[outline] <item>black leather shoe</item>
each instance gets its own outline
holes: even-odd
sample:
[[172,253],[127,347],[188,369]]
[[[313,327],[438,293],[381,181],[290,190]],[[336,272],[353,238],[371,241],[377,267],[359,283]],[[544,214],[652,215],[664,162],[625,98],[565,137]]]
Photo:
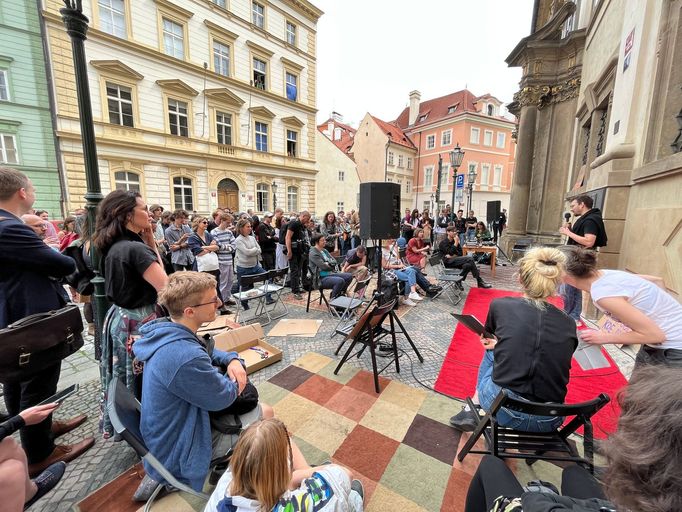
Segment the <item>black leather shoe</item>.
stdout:
[[472,432],[476,427],[478,423],[478,419],[476,413],[473,411],[464,409],[464,406],[461,411],[450,419],[450,425],[459,430],[465,432]]
[[485,288],[487,289],[492,288],[492,285],[488,283],[487,283],[482,279],[478,279],[477,283],[479,288]]

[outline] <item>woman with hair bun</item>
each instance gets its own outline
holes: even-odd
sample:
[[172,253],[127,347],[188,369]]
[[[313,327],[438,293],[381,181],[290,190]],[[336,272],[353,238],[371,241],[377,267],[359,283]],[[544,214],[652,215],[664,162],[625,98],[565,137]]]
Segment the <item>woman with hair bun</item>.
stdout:
[[569,246],[564,249],[567,257],[565,282],[578,289],[589,292],[596,307],[629,328],[630,332],[611,333],[594,330],[582,330],[580,336],[583,341],[594,344],[643,344],[636,358],[635,369],[645,364],[663,364],[682,368],[682,305],[665,291],[662,279],[654,276],[639,275],[617,270],[597,270],[597,253],[575,246]]
[[[555,294],[564,272],[565,255],[556,248],[540,247],[529,250],[519,263],[519,281],[523,289],[523,297],[505,297],[496,299],[491,302],[485,326],[486,332],[491,334],[493,338],[480,338],[486,350],[479,369],[476,393],[474,397],[487,412],[501,390],[506,389],[511,397],[537,402],[563,403],[566,395],[572,356],[578,344],[575,322],[559,308],[551,304],[548,299]],[[529,415],[503,408],[496,415],[500,426],[531,432],[547,432],[553,430],[563,423],[564,418]],[[476,413],[465,408],[450,420],[451,426],[464,431],[473,431],[477,422]]]

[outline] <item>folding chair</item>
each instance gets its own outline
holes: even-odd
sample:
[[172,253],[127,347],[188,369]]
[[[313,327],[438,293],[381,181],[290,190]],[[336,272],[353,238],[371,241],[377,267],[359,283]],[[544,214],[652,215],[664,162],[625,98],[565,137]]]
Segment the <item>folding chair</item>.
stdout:
[[313,283],[317,283],[317,287],[312,286],[308,291],[307,301],[306,308],[306,313],[308,313],[311,302],[312,291],[318,291],[320,295],[319,298],[319,304],[321,305],[323,301],[328,308],[328,313],[332,316],[330,305],[328,300],[324,293],[324,289],[322,287],[321,281],[318,270],[312,280]]
[[[209,495],[196,491],[187,485],[179,481],[164,467],[162,463],[151,454],[145,444],[140,430],[141,412],[140,404],[122,382],[117,378],[113,378],[109,384],[108,391],[107,409],[112,425],[117,433],[134,449],[138,456],[155,469],[163,478],[167,484],[177,489],[207,501],[209,499]],[[148,512],[151,508],[153,502],[165,485],[159,485],[154,491],[146,503],[144,511]],[[226,457],[217,461],[212,461],[213,465],[225,462]]]
[[262,273],[242,276],[238,280],[238,292],[231,294],[237,303],[237,308],[235,318],[236,323],[240,323],[240,314],[243,310],[241,302],[256,301],[256,308],[252,317],[245,321],[252,321],[264,315],[267,317],[267,321],[261,325],[267,325],[272,320],[265,306],[266,293],[259,288],[254,287],[259,283],[266,284],[269,276],[268,272]]
[[[395,332],[391,316],[391,331],[380,329],[383,322],[395,305],[395,299],[380,305],[376,305],[372,308],[365,311],[352,330],[337,349],[337,353],[347,340],[352,339],[352,342],[334,371],[334,374],[337,375],[344,363],[351,357],[351,353],[359,342],[362,346],[355,356],[360,357],[366,348],[369,348],[371,357],[375,388],[377,393],[381,392],[378,375],[395,362],[397,372],[399,372],[399,360]],[[386,364],[381,370],[378,371],[376,357],[376,348],[379,341],[390,333],[392,340],[391,346],[393,353],[393,359]]]
[[438,253],[433,255],[429,258],[429,262],[434,271],[434,276],[437,281],[437,285],[442,287],[442,290],[435,295],[432,300],[438,297],[442,294],[446,295],[455,306],[461,301],[463,297],[462,293],[463,289],[463,277],[459,274],[459,270],[455,269],[446,269],[442,262],[442,255]]
[[332,337],[340,332],[344,333],[344,324],[350,323],[354,325],[356,320],[353,317],[354,312],[359,308],[367,301],[365,297],[371,277],[369,275],[362,280],[358,280],[354,278],[355,282],[353,287],[353,291],[350,296],[341,296],[334,299],[329,302],[330,309],[334,314],[338,316],[339,320],[331,336]]
[[[274,298],[274,303],[268,311],[270,320],[278,319],[288,314],[288,308],[281,298],[282,291],[284,290],[284,285],[276,284],[275,279],[284,277],[284,281],[286,281],[286,276],[288,273],[288,268],[275,270],[268,270],[268,281],[257,289],[265,294],[271,294]],[[273,313],[279,304],[282,306],[283,312],[274,316]]]
[[[489,412],[482,417],[478,415],[479,423],[457,456],[460,463],[468,453],[491,454],[500,458],[510,458],[525,459],[527,464],[531,465],[537,460],[570,461],[586,466],[592,472],[594,471],[593,458],[593,431],[591,417],[609,402],[610,398],[604,393],[589,401],[577,404],[539,403],[516,399],[509,396],[508,390],[502,389],[494,401]],[[496,419],[497,412],[503,407],[511,410],[528,414],[556,417],[574,417],[571,421],[553,432],[543,433],[525,432],[499,426]],[[584,457],[580,457],[573,445],[567,440],[581,425],[584,429]],[[485,451],[471,449],[483,434],[489,448]],[[480,411],[480,406],[474,405],[470,397],[466,402],[472,411]]]

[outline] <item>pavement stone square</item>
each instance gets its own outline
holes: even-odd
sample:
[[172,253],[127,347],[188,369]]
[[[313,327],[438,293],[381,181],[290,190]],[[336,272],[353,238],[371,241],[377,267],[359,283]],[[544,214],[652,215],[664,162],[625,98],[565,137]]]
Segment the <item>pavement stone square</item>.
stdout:
[[[92,449],[68,465],[65,476],[56,489],[33,507],[32,511],[66,512],[92,492],[113,479],[138,461],[136,454],[126,443],[103,439],[98,435],[99,396],[99,368],[94,356],[94,341],[92,336],[86,336],[84,347],[63,362],[61,376],[58,388],[62,389],[76,382],[80,383],[80,390],[75,396],[67,400],[54,416],[58,419],[64,419],[83,413],[88,413],[88,422],[59,439],[63,443],[72,443],[93,435],[97,441]],[[399,316],[425,361],[420,364],[407,343],[399,342],[402,350],[400,356],[401,372],[397,373],[393,364],[389,366],[382,375],[393,381],[387,394],[381,398],[386,408],[399,406],[398,396],[404,395],[407,401],[405,407],[425,417],[425,421],[447,424],[448,417],[459,409],[459,402],[431,391],[421,403],[411,399],[409,390],[413,388],[432,388],[439,373],[443,357],[447,350],[455,327],[455,321],[449,314],[454,311],[461,312],[464,300],[455,307],[442,295],[435,300],[425,299],[416,307],[401,306]],[[337,322],[323,308],[311,308],[310,313],[305,313],[305,301],[288,302],[289,318],[323,319],[316,338],[284,337],[270,337],[267,341],[283,351],[283,360],[250,375],[252,382],[257,386],[262,385],[261,395],[266,401],[269,396],[276,402],[280,399],[266,381],[296,360],[300,371],[317,370],[331,360],[341,360],[334,353],[341,340],[340,336],[331,337]],[[518,290],[514,266],[497,266],[496,277],[491,277],[489,266],[481,266],[481,276],[496,288]],[[323,377],[345,384],[351,381],[359,368],[371,370],[370,357],[352,358],[336,376],[331,371],[319,373]],[[632,364],[631,357],[616,349],[610,351],[627,376]],[[349,428],[351,419],[339,415],[340,433]],[[311,424],[307,441],[314,447],[317,429]],[[391,483],[386,481],[386,488],[381,490],[389,501]],[[470,276],[465,283],[466,289],[475,283]],[[339,408],[352,418],[353,411],[346,411],[339,403]],[[277,322],[264,327],[266,334]],[[292,406],[305,408],[305,403]],[[394,480],[401,480],[396,472]],[[283,410],[281,416],[289,416]],[[339,445],[344,440],[339,436]]]

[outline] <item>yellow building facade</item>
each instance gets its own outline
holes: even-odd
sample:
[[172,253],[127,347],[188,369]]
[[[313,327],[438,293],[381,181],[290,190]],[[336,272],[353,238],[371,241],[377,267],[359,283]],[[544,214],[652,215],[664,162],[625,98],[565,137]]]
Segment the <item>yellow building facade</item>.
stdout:
[[[316,24],[322,12],[306,0],[258,1],[236,0],[146,1],[116,0],[106,1],[84,0],[82,9],[90,21],[86,51],[101,182],[104,194],[117,188],[139,190],[148,203],[158,203],[169,209],[181,208],[206,213],[219,206],[240,210],[268,211],[280,206],[294,211],[315,208],[316,170]],[[86,189],[71,44],[59,14],[62,2],[46,0],[43,11],[53,72],[59,145],[66,174],[68,211],[83,206]]]

